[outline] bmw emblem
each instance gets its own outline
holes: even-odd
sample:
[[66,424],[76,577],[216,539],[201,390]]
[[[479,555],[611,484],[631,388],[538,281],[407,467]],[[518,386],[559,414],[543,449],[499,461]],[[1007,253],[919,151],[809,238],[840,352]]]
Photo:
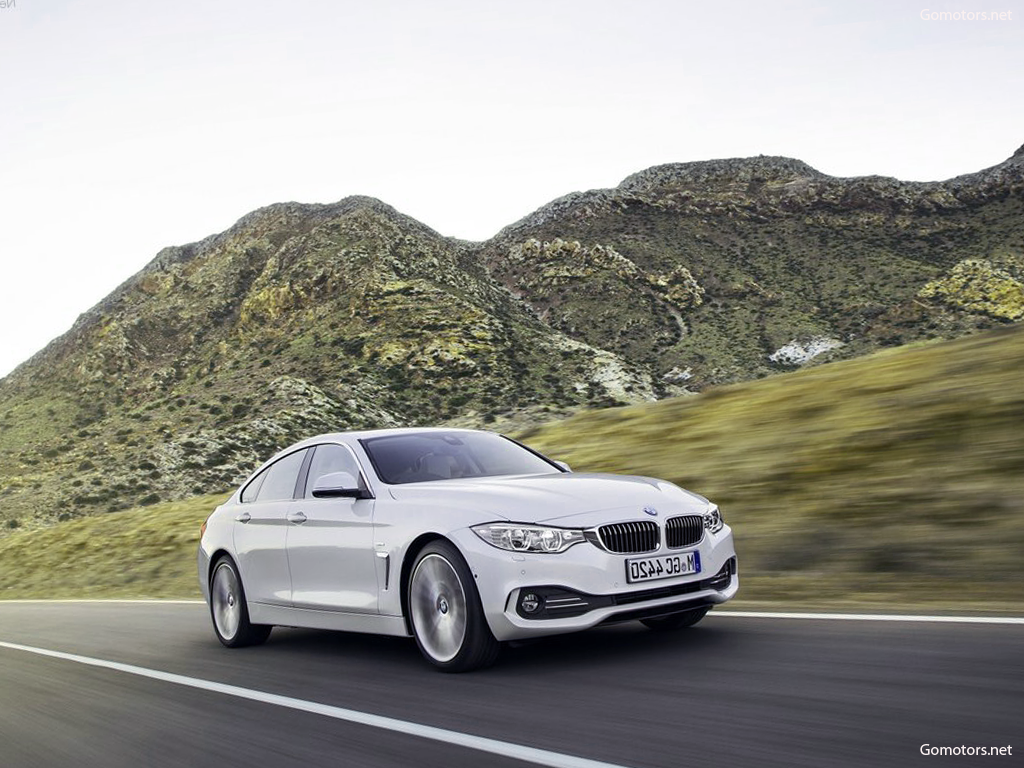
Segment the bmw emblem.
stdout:
[[650,506],[646,506],[643,508],[643,512],[650,516],[657,516],[658,512],[656,508]]

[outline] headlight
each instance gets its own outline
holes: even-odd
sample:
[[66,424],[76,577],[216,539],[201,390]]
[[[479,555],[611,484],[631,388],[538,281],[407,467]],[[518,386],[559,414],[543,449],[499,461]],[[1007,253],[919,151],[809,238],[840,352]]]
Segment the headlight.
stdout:
[[720,512],[717,506],[713,506],[703,514],[704,528],[711,533],[716,533],[722,529],[724,525],[724,521]]
[[484,541],[500,549],[517,552],[544,553],[557,553],[565,551],[570,547],[585,540],[583,531],[579,529],[569,529],[511,523],[491,523],[472,527],[473,531]]

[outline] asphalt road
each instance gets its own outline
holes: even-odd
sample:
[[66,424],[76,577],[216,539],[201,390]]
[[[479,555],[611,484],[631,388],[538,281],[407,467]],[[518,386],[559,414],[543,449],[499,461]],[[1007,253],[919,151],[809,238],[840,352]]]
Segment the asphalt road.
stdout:
[[[437,674],[423,662],[411,640],[278,628],[264,647],[224,650],[213,636],[205,606],[192,604],[0,603],[0,641],[129,665],[360,712],[634,768],[702,766],[801,766],[1014,765],[1024,761],[1024,625],[998,625],[766,619],[710,615],[698,628],[658,634],[633,623],[508,648],[495,668],[462,675]],[[449,743],[227,694],[0,646],[0,767],[9,768],[60,766],[373,766],[526,766],[532,763]],[[925,743],[935,746],[1013,746],[1012,757],[925,757],[918,750]]]

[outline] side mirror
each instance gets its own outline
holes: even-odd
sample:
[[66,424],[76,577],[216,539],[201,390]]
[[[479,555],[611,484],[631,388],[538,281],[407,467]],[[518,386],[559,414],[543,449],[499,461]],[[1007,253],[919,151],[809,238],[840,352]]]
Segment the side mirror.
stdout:
[[359,499],[371,498],[371,494],[361,486],[356,477],[348,472],[340,471],[323,475],[316,480],[313,487],[312,494],[315,498],[328,498],[345,497]]
[[554,460],[554,464],[556,465],[565,472],[570,472],[572,471],[568,463],[564,462],[565,461]]

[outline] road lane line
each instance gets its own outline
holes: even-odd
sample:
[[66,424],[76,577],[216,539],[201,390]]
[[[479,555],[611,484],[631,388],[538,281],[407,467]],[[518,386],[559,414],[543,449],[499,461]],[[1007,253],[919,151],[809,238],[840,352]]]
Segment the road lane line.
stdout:
[[[1024,617],[1001,616],[954,616],[905,614],[816,613],[808,612],[779,612],[732,610],[728,608],[714,611],[711,616],[728,616],[744,618],[819,620],[868,621],[888,621],[954,623],[999,624],[1015,625],[1024,623]],[[121,599],[113,598],[107,599],[97,598],[93,599],[0,599],[0,607],[6,604],[73,604],[77,603],[167,605],[207,605],[203,599]]]
[[115,598],[105,599],[101,598],[85,599],[72,599],[0,599],[0,605],[9,604],[63,604],[86,603],[133,604],[168,605],[204,605],[205,601],[201,599],[167,599],[155,598],[121,599]]
[[0,641],[0,647],[126,673],[156,680],[324,716],[339,720],[446,743],[552,768],[627,768],[620,765],[573,756],[401,720],[294,698],[127,664],[41,648]]
[[861,621],[881,621],[996,624],[1024,624],[1024,617],[985,617],[918,615],[878,614],[827,613],[766,612],[723,610],[710,613],[713,617],[725,617],[783,619]]
[[[778,612],[735,610],[726,608],[713,611],[709,616],[727,616],[747,618],[819,620],[870,621],[888,621],[954,623],[1000,624],[1014,625],[1024,623],[1024,617],[1002,616],[954,616],[903,614],[818,613],[806,612]],[[205,600],[173,599],[102,599],[0,599],[0,607],[6,604],[72,604],[76,603],[166,605],[206,605]]]

